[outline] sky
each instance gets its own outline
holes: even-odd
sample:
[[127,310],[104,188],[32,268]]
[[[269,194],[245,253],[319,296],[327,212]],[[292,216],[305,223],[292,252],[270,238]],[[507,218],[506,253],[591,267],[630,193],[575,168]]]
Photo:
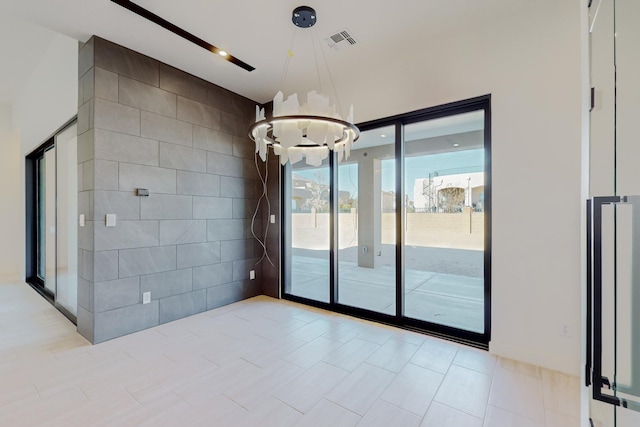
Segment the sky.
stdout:
[[[429,177],[429,173],[439,171],[441,175],[447,175],[443,171],[462,168],[474,168],[470,170],[464,172],[480,172],[484,170],[484,149],[469,150],[436,154],[406,158],[405,162],[406,180],[405,188],[410,200],[413,200],[413,189],[415,180]],[[339,187],[340,191],[349,191],[352,199],[357,197],[357,184],[358,168],[356,163],[339,165],[338,173]],[[382,191],[395,191],[395,159],[382,160]],[[295,173],[312,180],[316,180],[316,170],[312,169],[296,170]],[[328,185],[328,168],[325,168],[324,180]],[[453,171],[448,174],[459,172]]]

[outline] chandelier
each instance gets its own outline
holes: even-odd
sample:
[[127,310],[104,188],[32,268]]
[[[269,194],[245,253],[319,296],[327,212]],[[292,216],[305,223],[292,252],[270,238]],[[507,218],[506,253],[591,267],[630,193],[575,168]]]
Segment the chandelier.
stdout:
[[[349,158],[351,146],[359,137],[359,129],[353,123],[353,105],[345,121],[331,104],[328,97],[315,91],[311,91],[307,94],[306,101],[302,105],[295,93],[285,99],[281,90],[274,98],[272,118],[266,119],[264,108],[256,107],[256,121],[249,130],[249,135],[256,145],[256,151],[265,162],[269,144],[273,147],[274,154],[279,155],[282,166],[288,161],[293,164],[305,158],[308,165],[320,166],[331,150],[337,152],[339,161]],[[316,23],[316,12],[308,6],[300,6],[293,11],[292,20],[297,27],[308,28]]]

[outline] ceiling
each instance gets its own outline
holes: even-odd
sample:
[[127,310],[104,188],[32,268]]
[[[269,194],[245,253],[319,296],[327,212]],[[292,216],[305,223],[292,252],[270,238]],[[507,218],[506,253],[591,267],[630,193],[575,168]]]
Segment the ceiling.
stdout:
[[[255,67],[255,71],[248,72],[107,0],[3,0],[0,4],[0,53],[3,59],[0,74],[0,86],[13,81],[9,88],[0,87],[0,97],[12,98],[38,57],[37,53],[45,49],[55,31],[84,42],[94,34],[150,56],[259,102],[269,101],[279,89],[302,92],[319,86],[330,96],[334,96],[331,86],[332,79],[342,108],[347,111],[349,104],[364,104],[366,100],[346,90],[369,68],[412,67],[412,53],[424,50],[446,37],[452,37],[488,26],[492,21],[507,19],[512,15],[525,13],[556,0],[408,0],[392,2],[388,0],[208,0],[135,0],[137,4]],[[295,28],[291,22],[291,11],[303,3],[316,9],[318,21],[312,30]],[[343,29],[348,29],[359,43],[336,52],[323,44],[322,40]],[[283,73],[290,45],[294,54],[283,85]],[[316,57],[313,51],[312,38],[317,39]],[[316,70],[316,60],[319,65],[320,84]],[[5,64],[11,64],[9,73],[4,70]],[[347,98],[339,96],[343,90]]]

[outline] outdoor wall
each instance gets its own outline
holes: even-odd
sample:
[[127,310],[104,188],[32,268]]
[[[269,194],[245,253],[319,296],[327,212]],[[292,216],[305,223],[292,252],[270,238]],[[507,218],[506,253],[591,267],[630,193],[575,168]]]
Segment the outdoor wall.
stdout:
[[[466,211],[461,213],[406,213],[406,225],[405,244],[416,246],[480,250],[484,250],[484,213]],[[293,247],[298,248],[329,251],[329,239],[330,213],[308,213],[292,213],[292,229],[297,231],[293,240]],[[338,221],[339,245],[340,249],[353,246],[358,246],[358,226],[358,216],[356,208],[349,213],[340,213]],[[395,218],[395,213],[381,213],[381,244],[396,245]]]
[[[580,220],[583,210],[581,191],[581,116],[583,108],[580,11],[581,1],[545,1],[528,13],[477,24],[466,32],[438,37],[422,36],[422,49],[409,51],[398,45],[394,53],[398,66],[390,72],[374,67],[359,70],[336,68],[334,76],[341,99],[348,99],[356,106],[357,121],[365,121],[491,93],[492,123],[492,149],[491,153],[493,194],[492,229],[492,334],[490,350],[495,354],[574,374],[580,374],[581,275],[582,229]],[[366,63],[371,52],[363,45],[349,52]],[[422,66],[404,67],[402,57],[423,57]],[[570,336],[561,336],[562,324],[569,325]]]
[[[260,188],[253,158],[253,145],[245,134],[254,116],[255,104],[251,101],[147,57],[94,36],[81,49],[79,55],[78,161],[79,189],[79,213],[87,216],[86,226],[79,228],[79,289],[78,330],[92,342],[97,343],[234,302],[261,293],[261,270],[254,267],[261,250],[251,236],[250,225]],[[116,227],[106,227],[105,214],[116,214]],[[149,189],[149,197],[137,197],[137,188]],[[151,303],[142,304],[144,292],[151,292]],[[248,280],[251,269],[258,271],[257,280]]]

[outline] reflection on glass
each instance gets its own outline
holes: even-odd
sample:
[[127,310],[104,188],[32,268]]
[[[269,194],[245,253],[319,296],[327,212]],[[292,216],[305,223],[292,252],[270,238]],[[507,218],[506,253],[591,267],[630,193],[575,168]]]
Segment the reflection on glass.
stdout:
[[359,140],[352,149],[350,158],[338,166],[339,221],[338,228],[339,238],[338,303],[371,310],[388,314],[395,314],[395,285],[396,281],[395,258],[395,171],[394,126],[363,132]]
[[56,136],[57,164],[57,272],[56,303],[74,315],[77,315],[77,235],[78,231],[76,222],[78,189],[77,178],[77,129],[75,123]]
[[324,160],[322,167],[309,167],[303,160],[291,166],[291,245],[291,283],[290,294],[318,301],[329,302],[330,276],[329,253],[330,245],[330,214],[329,210],[330,198],[329,187],[330,179],[328,158]]
[[413,124],[405,127],[405,202],[406,206],[405,243],[405,316],[480,333],[484,331],[484,112],[478,111]]
[[44,284],[46,289],[55,295],[56,287],[56,148],[52,148],[44,153],[45,171],[45,188],[44,195],[45,199],[44,208],[45,246],[45,277]]
[[[637,248],[638,235],[640,228],[640,196],[625,196],[622,203],[616,204],[614,209],[615,233],[615,260],[615,304],[607,307],[604,303],[604,294],[610,293],[611,286],[606,286],[603,290],[603,375],[615,372],[614,379],[616,396],[625,400],[627,408],[640,412],[640,330],[637,326],[640,322],[640,314],[636,308],[640,297],[640,273],[637,267],[640,261],[640,252]],[[605,354],[615,354],[615,370],[606,372]],[[607,335],[616,337],[609,348],[605,348]],[[608,325],[609,331],[604,330]]]
[[40,158],[36,160],[37,176],[37,183],[36,222],[37,244],[38,248],[36,253],[37,259],[37,276],[44,281],[46,268],[46,254],[44,250],[46,242],[45,208],[46,180],[45,172],[46,167],[44,158]]

